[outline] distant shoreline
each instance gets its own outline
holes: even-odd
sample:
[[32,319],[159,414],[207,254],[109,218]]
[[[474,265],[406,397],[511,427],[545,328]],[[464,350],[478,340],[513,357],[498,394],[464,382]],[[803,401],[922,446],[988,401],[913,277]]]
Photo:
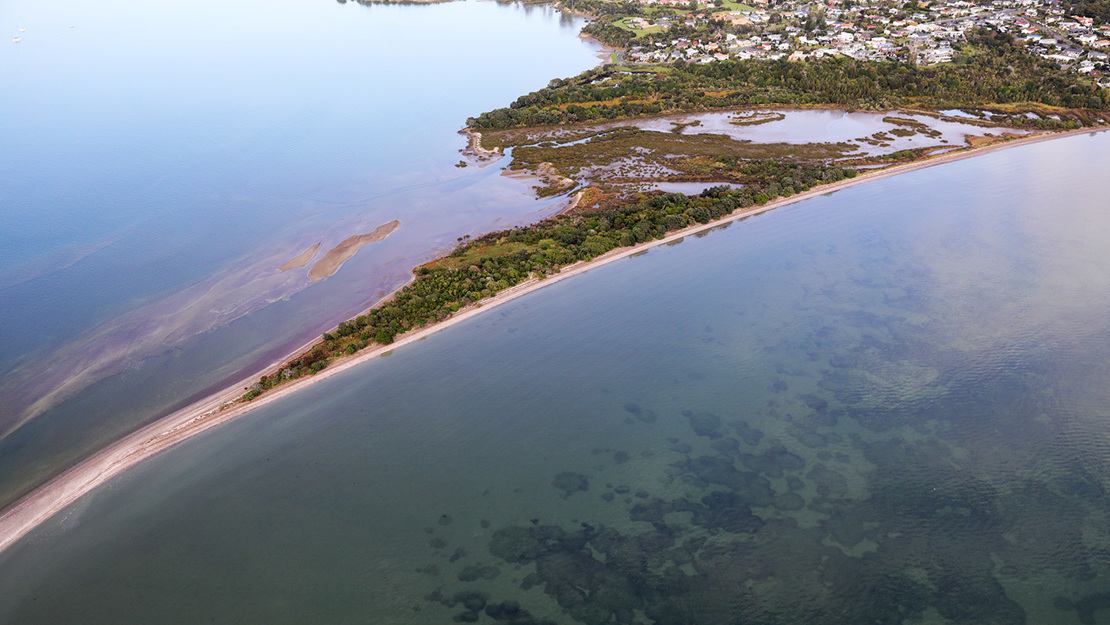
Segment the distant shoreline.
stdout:
[[[253,377],[193,404],[131,434],[76,464],[16,502],[0,515],[0,554],[38,526],[100,485],[145,460],[201,433],[400,347],[407,345],[526,294],[597,267],[731,222],[864,183],[1001,150],[1064,137],[1102,132],[1099,127],[1058,132],[1045,132],[1007,140],[977,148],[969,148],[865,173],[758,206],[738,210],[726,217],[704,224],[696,224],[672,233],[661,239],[611,251],[594,259],[565,267],[558,274],[524,282],[465,308],[446,320],[401,335],[390,345],[369,347],[348,358],[338,361],[319,373],[287,383],[248,403],[226,405],[241,396],[243,387],[257,378]],[[274,369],[313,345],[315,341],[267,369]]]

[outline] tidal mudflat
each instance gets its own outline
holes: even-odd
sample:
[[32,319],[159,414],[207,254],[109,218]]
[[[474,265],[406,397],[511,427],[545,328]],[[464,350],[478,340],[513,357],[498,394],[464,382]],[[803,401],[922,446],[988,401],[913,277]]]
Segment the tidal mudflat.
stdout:
[[583,187],[595,186],[595,193],[626,195],[676,184],[716,182],[742,184],[721,167],[737,161],[771,160],[812,165],[873,168],[1031,134],[1030,130],[1003,126],[988,119],[970,119],[913,111],[857,112],[828,109],[779,110],[746,109],[667,116],[606,123],[487,131],[482,134],[482,146],[510,151],[512,171],[529,171],[541,178],[540,195],[566,190],[572,181]]

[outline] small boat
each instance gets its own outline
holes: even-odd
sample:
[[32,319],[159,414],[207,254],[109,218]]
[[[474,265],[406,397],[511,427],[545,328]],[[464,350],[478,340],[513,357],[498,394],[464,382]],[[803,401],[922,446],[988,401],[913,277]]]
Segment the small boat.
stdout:
[[21,42],[21,38],[17,36],[15,37],[13,37],[13,43],[17,43]]

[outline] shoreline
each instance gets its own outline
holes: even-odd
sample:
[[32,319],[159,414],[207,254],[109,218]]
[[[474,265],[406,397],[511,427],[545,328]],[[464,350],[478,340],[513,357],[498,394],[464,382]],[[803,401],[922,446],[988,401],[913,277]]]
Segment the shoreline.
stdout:
[[[199,434],[398,348],[423,339],[437,332],[467,320],[482,312],[554,283],[586,272],[592,269],[713,228],[785,206],[868,182],[1014,147],[1083,134],[1105,132],[1105,128],[1084,128],[1058,132],[1045,132],[1002,141],[978,148],[968,148],[868,172],[761,205],[738,210],[720,219],[703,224],[696,224],[667,234],[664,238],[614,250],[588,261],[581,261],[563,268],[557,274],[524,282],[464,308],[446,320],[407,332],[391,344],[369,347],[330,366],[317,374],[287,383],[247,403],[227,405],[242,395],[241,387],[258,379],[255,375],[163,418],[117,441],[71,467],[18,500],[0,514],[0,555],[28,533],[94,489],[139,463]],[[301,352],[302,348],[267,368],[267,373]]]

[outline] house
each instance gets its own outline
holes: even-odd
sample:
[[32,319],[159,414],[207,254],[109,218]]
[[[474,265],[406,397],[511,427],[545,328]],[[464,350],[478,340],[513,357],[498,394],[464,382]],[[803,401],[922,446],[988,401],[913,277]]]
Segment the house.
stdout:
[[751,21],[740,12],[738,11],[723,11],[712,14],[711,19],[727,23],[733,26],[751,25]]
[[923,50],[919,52],[919,58],[922,63],[930,65],[934,64],[951,62],[953,54],[953,49],[944,47],[940,47]]

